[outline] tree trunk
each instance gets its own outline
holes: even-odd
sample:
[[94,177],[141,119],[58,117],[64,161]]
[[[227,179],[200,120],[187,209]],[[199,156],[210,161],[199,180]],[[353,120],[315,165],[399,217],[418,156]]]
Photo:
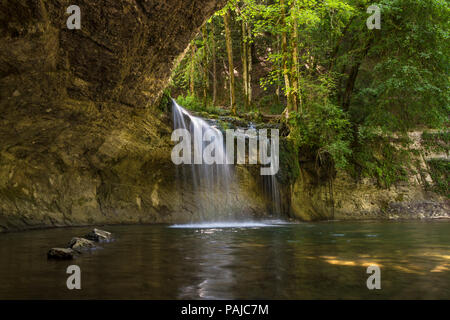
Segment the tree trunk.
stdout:
[[207,33],[206,24],[202,27],[203,45],[203,96],[203,105],[206,110],[207,104],[207,97],[209,84],[208,67],[208,48]]
[[248,105],[248,59],[247,54],[248,56],[247,49],[248,51],[247,36],[246,23],[243,18],[242,21],[242,51],[241,55],[242,61],[242,65],[243,71],[242,71],[244,98],[244,107],[246,111],[249,106]]
[[285,109],[285,113],[286,119],[289,115],[289,111],[292,110],[292,91],[290,83],[289,72],[288,62],[287,37],[286,23],[285,19],[286,15],[285,10],[285,0],[280,0],[281,12],[281,25],[283,29],[281,37],[282,55],[282,64],[285,87],[287,99],[287,108]]
[[234,88],[234,76],[233,53],[233,45],[231,37],[230,18],[230,10],[228,9],[225,13],[223,19],[225,26],[225,38],[227,46],[228,64],[228,68],[230,80],[230,105],[231,111],[235,116],[236,112],[236,98]]
[[343,110],[348,111],[351,101],[351,99],[356,81],[359,71],[362,62],[367,55],[372,44],[373,40],[374,39],[370,39],[365,48],[360,58],[356,64],[352,66],[349,75],[344,93],[343,98],[342,104]]
[[251,83],[252,79],[251,75],[252,69],[252,46],[250,45],[251,37],[251,28],[247,23],[247,40],[248,38],[247,47],[247,82],[248,86],[247,91],[247,96],[248,100],[247,103],[250,108],[252,101],[252,90]]
[[190,76],[190,94],[191,96],[195,96],[195,55],[196,48],[195,44],[192,43],[191,52],[191,57]]
[[233,53],[231,33],[230,24],[230,10],[228,9],[225,14],[224,17],[226,44],[228,59],[229,73],[230,107],[233,114],[236,115],[235,87],[234,69],[233,60]]
[[[276,96],[277,94],[277,103],[279,104],[281,103],[280,94],[281,90],[280,86],[281,78],[281,74],[280,69],[281,71],[281,66],[280,66],[277,61],[276,67],[277,81]],[[276,39],[277,45],[277,52],[278,54],[282,54],[280,37],[277,33]]]
[[[300,98],[299,93],[299,69],[298,38],[298,26],[297,19],[294,17],[292,25],[292,35],[291,39],[292,49],[292,68],[291,72],[292,82],[292,110],[298,111],[298,107]],[[294,0],[292,5],[294,10],[296,10],[296,1]]]
[[216,105],[217,95],[217,75],[216,56],[216,47],[214,31],[214,24],[212,21],[211,26],[211,41],[212,51],[213,71],[213,99],[212,103],[214,107]]

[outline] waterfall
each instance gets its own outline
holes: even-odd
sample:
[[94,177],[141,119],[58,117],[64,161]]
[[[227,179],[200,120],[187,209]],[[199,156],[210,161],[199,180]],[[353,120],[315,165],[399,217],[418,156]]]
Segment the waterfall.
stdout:
[[[226,151],[223,142],[222,135],[219,129],[209,124],[204,120],[191,114],[173,99],[173,119],[174,129],[187,129],[191,134],[192,140],[192,164],[184,164],[177,167],[178,180],[183,183],[183,190],[191,190],[196,196],[198,202],[199,212],[193,213],[192,220],[207,221],[217,221],[234,219],[230,211],[219,211],[220,204],[226,205],[229,201],[231,196],[230,191],[230,184],[233,182],[234,174],[233,166],[225,164],[206,164],[200,158],[206,146],[212,143],[219,157],[226,158]],[[213,133],[213,142],[204,142],[202,138],[204,133],[208,130]],[[217,199],[216,194],[222,195],[221,199]]]
[[275,175],[271,175],[267,176],[263,176],[263,184],[264,192],[270,197],[271,201],[271,206],[270,210],[271,210],[270,214],[274,216],[279,216],[281,213],[281,199],[280,192],[278,184],[278,182]]
[[[227,159],[227,155],[226,146],[224,142],[224,135],[213,122],[195,116],[181,106],[173,99],[173,113],[172,111],[174,129],[184,129],[190,132],[191,138],[191,164],[185,164],[177,165],[177,183],[184,185],[179,189],[194,193],[199,211],[194,213],[191,219],[193,221],[232,221],[241,219],[244,217],[238,217],[228,208],[233,199],[232,186],[237,185],[237,179],[235,169],[233,164],[206,164],[201,158],[205,149],[211,144],[215,150],[214,155],[220,159]],[[271,199],[272,207],[269,213],[274,216],[279,216],[280,212],[280,199],[278,185],[275,176],[262,176],[262,186],[261,191],[266,192]],[[207,130],[212,137],[211,141],[203,142],[203,136]]]

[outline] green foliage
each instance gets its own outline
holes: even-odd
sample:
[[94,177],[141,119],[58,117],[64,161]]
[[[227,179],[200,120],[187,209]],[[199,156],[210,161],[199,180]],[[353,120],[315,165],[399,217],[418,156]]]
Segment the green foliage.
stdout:
[[433,180],[434,184],[433,189],[437,192],[449,198],[450,198],[450,162],[446,159],[434,159],[427,161],[430,170],[430,174]]
[[338,106],[329,103],[327,104],[315,104],[304,113],[291,112],[288,121],[291,130],[290,137],[295,141],[295,145],[300,149],[304,148],[316,150],[316,155],[319,160],[326,156],[330,156],[336,168],[347,168],[349,164],[349,158],[352,153],[350,146],[351,136],[351,128],[350,123],[346,115]]
[[266,113],[273,114],[281,114],[285,108],[285,105],[284,105],[278,101],[278,97],[275,95],[266,95],[259,100],[257,105],[259,110]]
[[298,148],[297,148],[293,139],[289,139],[281,138],[279,145],[279,153],[280,169],[277,174],[277,178],[280,183],[284,185],[288,185],[294,183],[300,174],[300,168]]
[[426,150],[426,151],[440,153],[444,153],[448,155],[450,152],[450,132],[448,131],[433,132],[433,133],[425,131],[422,135],[422,144]]
[[380,32],[374,37],[367,57],[366,64],[362,66],[362,72],[357,83],[357,93],[351,111],[355,119],[360,119],[368,125],[380,126],[388,130],[408,130],[417,126],[440,127],[447,121],[450,110],[449,89],[449,18],[450,10],[447,1],[431,0],[385,0],[380,3],[382,11],[382,24]]
[[378,185],[383,188],[388,188],[398,182],[407,180],[407,171],[411,164],[411,158],[410,153],[407,148],[402,146],[399,140],[395,141],[385,135],[380,134],[380,131],[369,127],[361,127],[359,131],[357,144],[354,148],[353,166],[352,171],[356,178],[362,177],[375,178]]
[[[228,75],[222,14],[231,9],[234,62],[237,86],[242,82],[242,36],[241,23],[246,22],[251,30],[252,59],[253,99],[248,115],[257,117],[261,113],[282,114],[289,94],[298,96],[298,111],[289,111],[290,140],[297,149],[309,150],[320,162],[330,158],[335,167],[350,170],[356,176],[375,177],[381,187],[387,187],[406,178],[412,151],[387,138],[407,131],[434,128],[447,130],[450,112],[449,67],[449,38],[450,8],[445,0],[381,0],[375,3],[370,0],[284,0],[285,7],[281,6],[281,0],[230,0],[226,7],[208,21],[207,30],[214,33],[219,94],[224,104],[229,100]],[[196,95],[200,96],[205,85],[205,59],[210,62],[212,42],[208,40],[207,46],[200,33],[194,42],[196,48],[195,55],[187,54],[173,74],[174,87],[183,95],[176,100],[190,110],[220,112],[209,105],[205,109],[203,101],[187,94],[193,70]],[[446,131],[441,133],[423,133],[424,146],[431,152],[448,152],[449,135]],[[370,30],[366,27],[367,7],[376,3],[381,9],[381,30]],[[237,87],[237,106],[243,111],[243,90]],[[290,78],[298,80],[298,87],[286,85],[285,74]],[[286,48],[282,48],[283,35],[287,39]],[[300,31],[296,38],[295,25]],[[207,100],[211,101],[212,89]],[[210,75],[212,63],[208,63]],[[297,50],[298,58],[294,59]]]
[[183,96],[182,97],[181,95],[176,98],[177,103],[187,109],[195,111],[200,111],[203,109],[203,105],[201,100],[197,99],[196,97],[191,95]]
[[172,100],[171,99],[170,91],[167,88],[163,93],[159,103],[158,106],[158,110],[163,113],[167,113],[170,112],[170,105]]
[[212,114],[227,114],[228,112],[224,110],[214,106],[208,104],[206,108],[204,107],[203,102],[203,101],[197,97],[189,95],[185,96],[180,95],[176,99],[177,103],[187,109],[198,112],[204,112]]

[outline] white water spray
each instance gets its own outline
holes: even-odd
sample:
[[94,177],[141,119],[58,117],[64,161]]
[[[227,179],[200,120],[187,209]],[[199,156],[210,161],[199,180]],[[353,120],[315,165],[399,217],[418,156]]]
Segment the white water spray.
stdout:
[[[227,150],[224,142],[222,133],[218,128],[213,125],[208,124],[205,120],[195,116],[179,105],[173,99],[173,119],[174,129],[183,129],[189,131],[193,141],[187,141],[191,146],[192,154],[185,155],[187,158],[192,159],[191,164],[183,164],[177,165],[177,179],[178,183],[183,183],[183,187],[179,190],[188,190],[195,193],[198,211],[192,213],[192,221],[211,222],[235,221],[250,218],[234,213],[230,210],[231,204],[236,196],[232,192],[236,190],[232,187],[237,185],[237,179],[234,165],[219,163],[206,164],[202,159],[203,151],[207,148],[213,150],[215,158],[227,159]],[[279,192],[275,176],[261,177],[264,188],[262,188],[272,199],[272,208],[269,213],[273,216],[279,216],[280,212],[280,207]],[[206,131],[212,139],[205,142],[203,138]]]

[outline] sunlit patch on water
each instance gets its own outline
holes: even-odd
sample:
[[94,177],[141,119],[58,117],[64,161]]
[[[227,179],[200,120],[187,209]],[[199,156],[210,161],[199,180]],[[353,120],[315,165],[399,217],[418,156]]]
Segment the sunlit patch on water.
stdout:
[[229,221],[213,222],[203,223],[181,224],[177,224],[169,226],[169,228],[176,228],[197,229],[212,229],[235,228],[250,228],[271,227],[275,227],[285,225],[291,223],[281,220],[266,220],[262,221]]
[[350,259],[344,259],[334,256],[320,256],[319,258],[324,260],[326,262],[333,265],[346,266],[360,266],[367,267],[372,265],[376,265],[380,267],[384,266],[379,262],[374,261],[365,259],[361,259],[361,258],[349,260]]

